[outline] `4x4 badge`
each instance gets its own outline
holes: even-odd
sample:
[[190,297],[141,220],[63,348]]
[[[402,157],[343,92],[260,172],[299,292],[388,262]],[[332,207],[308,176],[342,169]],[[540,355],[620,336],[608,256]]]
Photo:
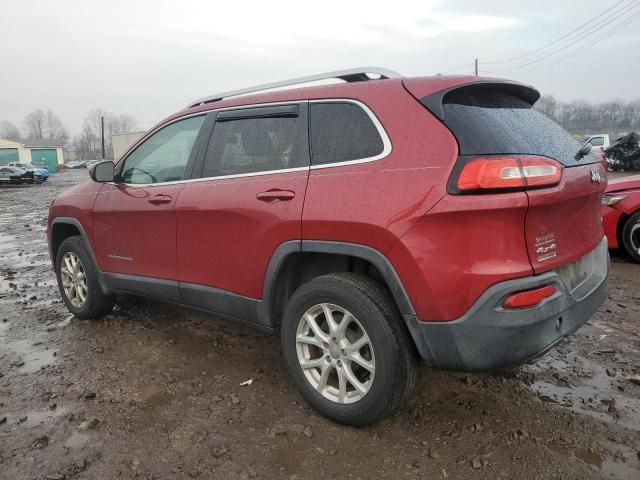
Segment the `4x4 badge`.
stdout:
[[594,183],[601,183],[601,175],[599,171],[593,171],[593,169],[590,173],[591,177],[591,182]]

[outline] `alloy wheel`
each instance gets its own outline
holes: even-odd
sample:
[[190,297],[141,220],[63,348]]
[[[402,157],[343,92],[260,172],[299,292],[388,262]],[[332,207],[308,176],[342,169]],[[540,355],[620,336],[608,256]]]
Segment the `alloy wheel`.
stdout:
[[296,348],[298,361],[306,379],[313,388],[325,398],[339,404],[347,404],[359,401],[368,393],[373,383],[375,372],[375,358],[372,343],[367,333],[357,318],[344,308],[330,303],[321,303],[311,307],[300,318],[296,334]]
[[69,301],[74,307],[79,308],[83,306],[87,298],[87,279],[85,271],[81,261],[75,253],[68,251],[63,256],[60,269],[61,279],[62,284],[65,295]]

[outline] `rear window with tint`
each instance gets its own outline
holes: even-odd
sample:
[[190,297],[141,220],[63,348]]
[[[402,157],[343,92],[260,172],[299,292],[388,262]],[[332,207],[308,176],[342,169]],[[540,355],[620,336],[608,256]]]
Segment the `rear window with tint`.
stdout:
[[[563,128],[547,116],[533,108],[530,103],[511,93],[482,89],[464,88],[448,93],[443,99],[444,122],[458,140],[461,155],[492,154],[529,154],[546,156],[557,160],[566,165],[576,164],[575,156],[581,146]],[[579,162],[583,164],[598,161],[593,154],[589,154]]]
[[384,147],[382,139],[376,127],[367,113],[358,105],[351,103],[310,103],[310,129],[312,160],[313,165],[341,162],[364,159],[377,156],[383,152]]

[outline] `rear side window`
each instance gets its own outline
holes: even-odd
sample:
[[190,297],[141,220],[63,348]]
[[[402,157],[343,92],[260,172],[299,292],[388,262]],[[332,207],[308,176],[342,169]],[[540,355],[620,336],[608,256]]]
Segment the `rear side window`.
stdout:
[[[454,90],[443,97],[444,122],[458,140],[461,155],[496,154],[529,154],[546,156],[557,160],[566,165],[576,163],[575,156],[581,146],[562,127],[545,115],[533,108],[531,104],[513,93],[485,88],[466,87]],[[581,164],[597,161],[595,155],[591,154],[581,160]]]
[[212,177],[253,173],[308,166],[308,145],[306,139],[306,126],[301,117],[244,118],[232,120],[216,121],[206,155],[202,175],[204,177]]
[[369,116],[359,105],[343,102],[310,103],[310,112],[311,162],[314,165],[365,159],[379,155],[384,151],[383,141],[378,130]]

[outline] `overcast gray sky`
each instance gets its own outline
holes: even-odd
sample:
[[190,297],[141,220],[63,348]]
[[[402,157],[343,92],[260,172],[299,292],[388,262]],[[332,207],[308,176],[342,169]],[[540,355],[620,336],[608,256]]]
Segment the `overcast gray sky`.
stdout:
[[200,0],[59,0],[55,1],[3,0],[0,21],[0,120],[8,120],[21,127],[24,116],[36,108],[51,108],[61,117],[73,136],[77,133],[88,110],[97,107],[118,113],[130,113],[144,129],[194,99],[219,91],[298,76],[357,66],[383,66],[411,76],[436,74],[468,64],[454,73],[471,73],[474,56],[480,59],[480,69],[498,73],[493,75],[521,80],[563,100],[581,98],[593,101],[640,98],[640,18],[571,58],[558,61],[580,43],[546,60],[513,70],[536,55],[512,63],[488,64],[522,55],[566,34],[603,10],[615,4],[617,0],[539,0],[532,2],[493,0],[349,1],[345,0],[239,1],[219,2]]

